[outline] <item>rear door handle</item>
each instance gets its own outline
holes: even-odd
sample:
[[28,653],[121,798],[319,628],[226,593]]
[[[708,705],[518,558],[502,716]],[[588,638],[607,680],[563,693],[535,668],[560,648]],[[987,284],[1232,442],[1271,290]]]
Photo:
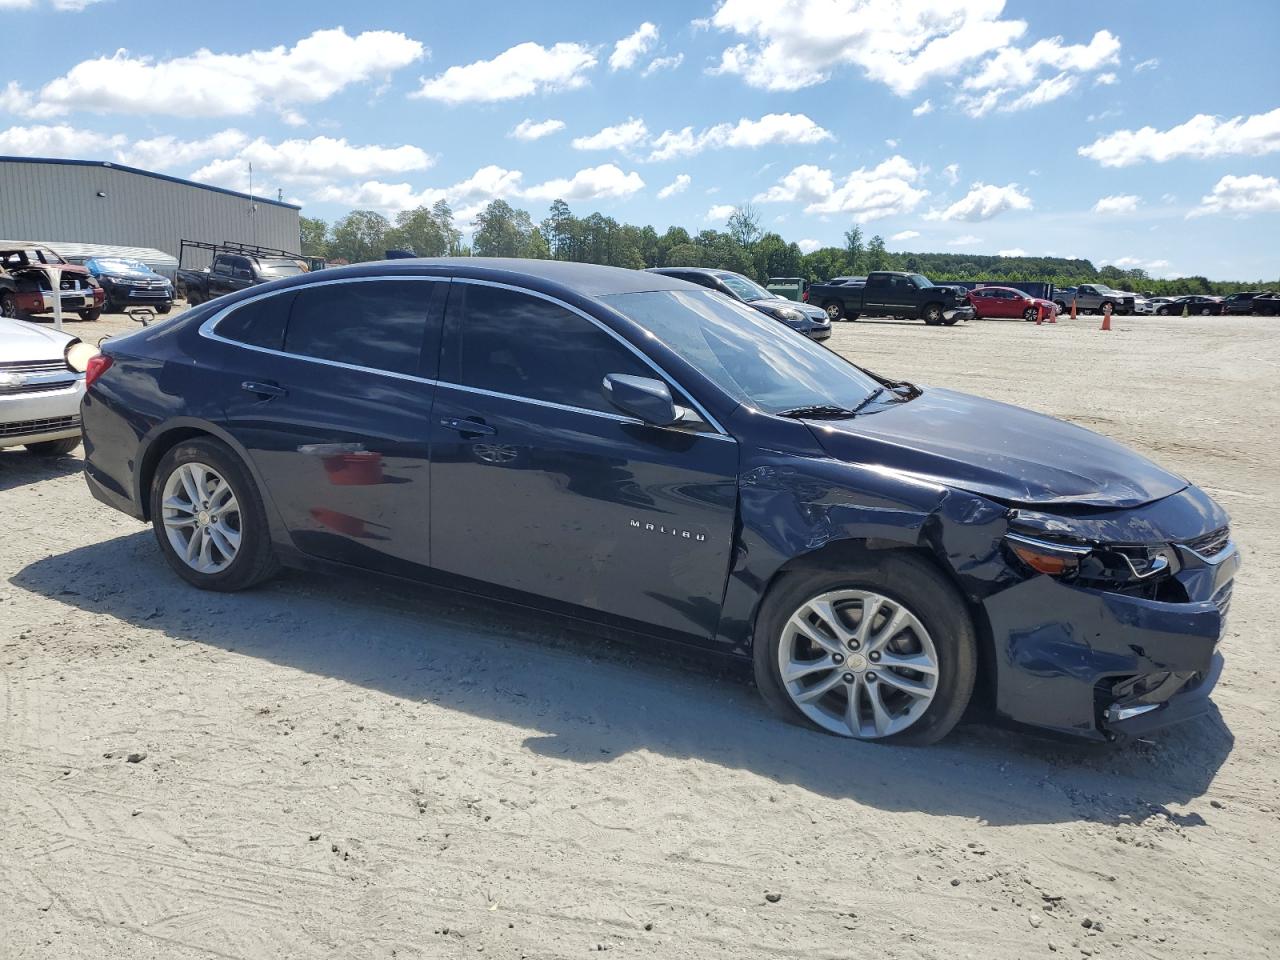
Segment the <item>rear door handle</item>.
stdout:
[[490,436],[496,434],[496,428],[478,420],[457,418],[442,418],[440,424],[448,429],[456,431],[464,436]]
[[244,391],[265,397],[283,397],[287,395],[288,391],[277,384],[257,381],[243,381],[241,387]]

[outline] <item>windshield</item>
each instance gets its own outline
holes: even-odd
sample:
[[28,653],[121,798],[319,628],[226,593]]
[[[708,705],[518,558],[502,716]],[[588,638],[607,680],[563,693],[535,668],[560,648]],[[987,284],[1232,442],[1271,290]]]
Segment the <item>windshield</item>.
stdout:
[[925,276],[918,274],[910,274],[909,277],[919,288],[931,287],[935,285]]
[[140,272],[149,273],[151,269],[139,260],[128,258],[95,258],[88,262],[94,267],[106,273],[115,272]]
[[770,413],[814,406],[854,408],[880,387],[880,383],[837,354],[754,309],[747,308],[713,292],[700,290],[633,293],[601,297],[602,301],[637,323],[738,401]]
[[264,276],[281,277],[295,276],[306,272],[303,266],[295,261],[289,260],[258,260],[258,267],[259,273]]
[[729,273],[724,273],[716,276],[737,295],[747,302],[763,299],[770,299],[776,297],[776,295],[762,288],[752,281],[740,275]]

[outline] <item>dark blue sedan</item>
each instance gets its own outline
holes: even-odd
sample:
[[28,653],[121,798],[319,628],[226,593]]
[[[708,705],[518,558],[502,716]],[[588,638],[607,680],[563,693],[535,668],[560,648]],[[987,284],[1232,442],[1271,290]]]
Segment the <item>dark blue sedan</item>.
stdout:
[[107,342],[89,370],[83,416],[87,482],[96,498],[150,524],[173,571],[200,589],[236,591],[263,581],[284,565],[334,572],[356,568],[550,608],[627,631],[709,647],[751,660],[762,695],[785,716],[843,736],[906,743],[935,742],[955,725],[977,690],[1006,718],[1097,739],[1136,733],[1204,711],[1221,663],[1216,651],[1239,559],[1222,509],[1200,489],[1104,437],[1039,414],[943,389],[925,388],[869,373],[753,309],[706,289],[660,274],[559,262],[464,259],[388,261],[303,275],[227,296],[165,324]]

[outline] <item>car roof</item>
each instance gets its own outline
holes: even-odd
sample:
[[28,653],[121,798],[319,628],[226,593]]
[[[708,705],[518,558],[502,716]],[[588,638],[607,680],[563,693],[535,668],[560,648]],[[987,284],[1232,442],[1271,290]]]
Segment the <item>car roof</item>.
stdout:
[[648,268],[643,272],[669,276],[679,273],[693,273],[715,277],[728,275],[739,276],[735,272],[719,268],[670,266]]
[[473,257],[443,257],[439,258],[403,258],[326,268],[303,275],[311,280],[348,277],[433,274],[511,284],[552,294],[585,296],[591,298],[625,293],[701,289],[685,281],[648,271],[556,260]]

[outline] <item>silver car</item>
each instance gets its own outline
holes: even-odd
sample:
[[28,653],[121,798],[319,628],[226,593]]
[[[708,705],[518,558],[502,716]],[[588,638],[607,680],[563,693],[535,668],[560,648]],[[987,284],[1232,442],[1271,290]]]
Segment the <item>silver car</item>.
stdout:
[[0,317],[0,448],[23,445],[30,453],[43,456],[59,456],[70,452],[79,444],[81,435],[80,406],[88,361],[99,351],[77,338],[31,322]]

